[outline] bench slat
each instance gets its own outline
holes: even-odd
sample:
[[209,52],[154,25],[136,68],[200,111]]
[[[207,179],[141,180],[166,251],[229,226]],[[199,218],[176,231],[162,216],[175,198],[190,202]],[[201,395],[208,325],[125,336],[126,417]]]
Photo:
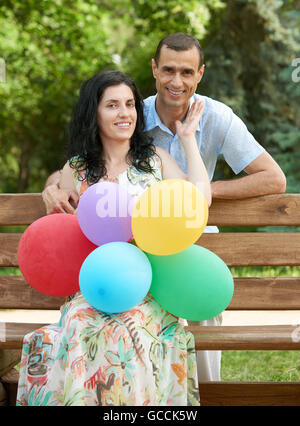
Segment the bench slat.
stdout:
[[[228,266],[247,266],[251,265],[274,266],[283,266],[281,265],[295,266],[300,265],[300,233],[220,233],[218,234],[203,234],[196,243],[202,246],[209,249],[223,259]],[[13,234],[0,234],[0,266],[17,266],[17,246],[22,234]]]
[[34,289],[26,282],[22,276],[0,276],[0,309],[24,309],[55,310],[60,308],[60,307],[65,301],[65,297],[54,297],[48,296],[39,292]]
[[[300,382],[200,382],[199,386],[201,406],[300,406]],[[13,373],[2,378],[4,383],[10,386],[11,390],[10,395],[10,405],[15,405],[16,401],[17,387],[19,376],[14,369]]]
[[[201,327],[201,331],[197,326],[186,327],[190,331],[195,335],[195,346],[197,350],[300,350],[300,334],[298,331],[299,326],[279,325],[277,326],[218,326]],[[1,323],[0,336],[0,348],[7,349],[18,349],[22,347],[23,336],[28,333],[41,327],[44,324],[22,323],[7,323]]]
[[26,334],[30,332],[38,329],[47,324],[33,323],[16,323],[4,322],[0,324],[0,349],[21,349],[22,347],[23,339]]
[[208,224],[222,226],[266,226],[270,225],[279,226],[287,226],[291,225],[300,226],[300,194],[276,194],[259,197],[256,197],[238,200],[228,200],[214,199],[209,211],[209,215]]
[[[235,278],[235,288],[233,298],[227,310],[300,310],[300,277],[270,277],[254,278],[251,277],[247,278]],[[22,276],[0,276],[0,309],[42,309],[53,310],[59,309],[65,300],[63,297],[51,297],[38,292],[27,283]]]
[[216,254],[229,266],[295,266],[300,265],[300,233],[221,233],[217,234],[203,234],[196,243],[210,250]]
[[40,193],[34,193],[32,194],[0,194],[0,225],[27,225],[38,219],[40,217],[45,215],[46,213],[45,207]]
[[280,325],[269,325],[267,326],[221,326],[219,327],[213,326],[202,327],[192,326],[186,328],[193,333],[195,338],[195,346],[197,350],[300,350],[300,326]]
[[[286,226],[293,225],[300,225],[300,194],[277,194],[240,200],[229,200],[214,199],[210,211],[208,221],[208,225],[229,226],[253,226],[278,225]],[[46,214],[44,205],[40,194],[35,193],[33,194],[0,194],[0,225],[26,225],[31,223],[40,217]]]
[[258,278],[252,277],[246,278],[234,278],[234,294],[231,302],[227,309],[230,310],[300,310],[300,277],[260,277]]
[[300,382],[214,382],[199,382],[200,400],[201,405],[206,406],[290,406],[300,406]]
[[0,266],[9,267],[18,266],[17,253],[17,249],[19,241],[22,235],[23,234],[12,233],[10,234],[6,233],[2,233],[4,234],[0,234]]

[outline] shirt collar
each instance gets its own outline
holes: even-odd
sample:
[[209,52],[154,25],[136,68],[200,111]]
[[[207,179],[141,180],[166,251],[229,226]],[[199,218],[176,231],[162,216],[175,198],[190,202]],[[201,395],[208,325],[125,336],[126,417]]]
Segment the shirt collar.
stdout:
[[162,122],[156,111],[155,104],[156,104],[157,94],[156,95],[151,97],[151,100],[149,108],[146,119],[145,127],[145,131],[148,131],[154,129],[155,127],[159,127],[165,130],[167,128],[166,127]]
[[[145,131],[149,131],[155,128],[155,127],[159,127],[163,130],[169,132],[167,133],[171,133],[169,129],[165,126],[158,115],[155,106],[157,97],[157,93],[156,95],[152,97],[147,116],[145,127]],[[197,95],[195,93],[190,99],[190,103],[189,110],[193,103],[196,99]],[[200,120],[197,127],[197,131],[200,131]]]

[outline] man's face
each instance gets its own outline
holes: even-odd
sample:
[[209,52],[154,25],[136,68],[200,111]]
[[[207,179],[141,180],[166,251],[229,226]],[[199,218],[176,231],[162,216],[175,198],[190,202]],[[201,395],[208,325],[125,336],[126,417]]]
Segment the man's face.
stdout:
[[152,65],[153,75],[156,80],[156,85],[159,101],[166,106],[174,108],[179,107],[177,108],[188,106],[190,98],[195,93],[197,86],[201,79],[204,71],[204,65],[199,70],[199,53],[196,47],[190,49],[185,51],[174,51],[163,44],[161,51],[158,65],[152,59]]

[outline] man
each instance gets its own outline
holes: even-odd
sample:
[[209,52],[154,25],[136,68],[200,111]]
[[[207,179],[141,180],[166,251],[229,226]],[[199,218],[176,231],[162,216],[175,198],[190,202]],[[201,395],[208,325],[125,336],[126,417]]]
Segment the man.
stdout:
[[[187,111],[196,98],[200,97],[204,104],[204,113],[199,123],[196,135],[197,143],[211,181],[213,175],[218,155],[222,153],[226,161],[236,174],[244,170],[247,175],[242,178],[224,181],[216,181],[211,183],[212,194],[213,198],[222,198],[235,199],[268,194],[285,192],[286,184],[285,176],[278,165],[248,131],[244,123],[224,104],[207,97],[194,94],[204,72],[203,53],[197,40],[183,33],[167,35],[159,44],[152,63],[153,75],[156,81],[157,94],[146,99],[144,108],[146,125],[145,131],[152,137],[155,145],[160,146],[170,152],[184,172],[187,173],[187,164],[183,150],[177,137],[175,124],[176,120],[184,121]],[[59,177],[59,172],[55,172],[47,181],[43,196],[48,213],[61,212],[74,213],[78,200],[78,195],[73,191],[62,191],[55,185]],[[220,380],[220,369],[221,351],[197,351],[199,381]],[[221,316],[200,323],[202,325],[221,325]],[[207,227],[206,232],[218,232],[217,228]]]

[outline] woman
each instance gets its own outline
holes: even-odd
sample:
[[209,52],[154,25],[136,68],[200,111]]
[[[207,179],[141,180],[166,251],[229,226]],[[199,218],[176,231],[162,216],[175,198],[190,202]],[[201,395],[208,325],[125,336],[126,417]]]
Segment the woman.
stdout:
[[[17,399],[18,405],[172,405],[199,405],[196,363],[193,335],[185,330],[181,320],[167,312],[148,294],[143,301],[132,309],[119,314],[108,315],[95,309],[87,303],[79,291],[64,305],[60,322],[40,329],[25,336],[24,340]],[[136,199],[148,187],[161,179],[172,178],[186,179],[200,186],[210,205],[211,200],[209,180],[196,143],[195,132],[203,111],[203,105],[197,100],[190,109],[184,123],[176,122],[177,132],[186,154],[189,168],[188,177],[184,174],[170,155],[162,149],[155,147],[143,132],[144,125],[142,100],[132,79],[116,70],[97,74],[83,84],[70,126],[69,161],[65,164],[60,181],[60,188],[70,189],[75,188],[81,195],[88,186],[103,179],[123,184]]]

